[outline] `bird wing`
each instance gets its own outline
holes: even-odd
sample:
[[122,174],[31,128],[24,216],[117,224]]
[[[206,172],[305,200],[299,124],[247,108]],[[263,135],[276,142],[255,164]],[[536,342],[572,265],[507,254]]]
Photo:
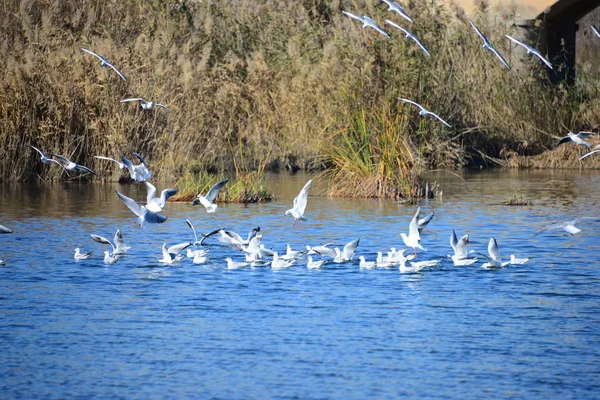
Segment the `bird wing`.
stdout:
[[576,135],[583,139],[587,138],[592,135],[597,135],[597,133],[593,132],[585,131],[581,131]]
[[567,135],[560,139],[558,143],[557,142],[557,146],[561,144],[566,143],[572,141],[571,137]]
[[212,186],[208,192],[205,197],[208,200],[212,203],[215,201],[221,188],[229,181],[229,177]]
[[116,163],[121,167],[119,168],[124,168],[126,167],[124,163],[120,162],[119,161],[112,158],[101,156],[94,156],[94,158],[106,160],[115,162]]
[[105,62],[106,60],[105,58],[87,49],[83,48],[81,48],[81,50],[90,54]]
[[386,19],[384,22],[391,26],[396,28],[400,30],[406,34],[407,35],[411,34],[410,33],[409,31],[397,24],[390,20]]
[[510,66],[501,54],[490,44],[488,47],[488,48],[502,63],[507,69],[510,69]]
[[116,250],[115,245],[107,239],[101,236],[97,235],[91,234],[91,238],[95,241],[102,244],[108,244],[112,247],[113,251],[113,255],[114,254]]
[[423,218],[419,219],[418,218],[417,225],[420,233],[425,227],[426,227],[433,218],[434,217],[434,213],[433,212]]
[[450,127],[452,126],[448,123],[446,121],[436,114],[432,112],[428,111],[427,110],[427,114],[428,114],[437,119],[441,122],[448,127]]
[[195,238],[195,242],[193,243],[198,243],[198,238],[195,229],[193,225],[188,218],[187,220],[186,218],[186,222],[188,226],[189,226],[193,233]]
[[420,211],[420,206],[409,224],[409,237],[415,237],[419,239],[420,239],[420,236],[418,228],[418,219]]
[[488,245],[488,252],[490,256],[491,259],[498,262],[499,264],[501,261],[501,259],[499,250],[496,239],[495,238],[491,238]]
[[477,28],[473,22],[469,19],[468,21],[472,27],[478,35],[483,41],[485,45],[491,46],[490,42],[489,41],[485,35]]
[[134,152],[133,153],[138,159],[140,163],[147,167],[147,165],[144,158],[139,154]]
[[163,260],[172,260],[173,258],[169,252],[167,248],[166,243],[163,243],[161,250],[162,249]]
[[167,219],[167,217],[163,215],[154,212],[148,211],[145,207],[141,207],[142,211],[145,212],[143,219],[149,223],[164,223]]
[[107,65],[117,73],[123,80],[127,81],[127,78],[111,63],[105,60],[105,64]]
[[156,188],[154,185],[147,181],[145,181],[146,186],[147,190],[147,203],[151,203],[156,196],[157,189]]
[[63,162],[64,164],[69,165],[73,164],[74,167],[76,164],[65,157],[60,155],[54,154],[51,156],[55,157]]
[[509,35],[505,35],[505,37],[517,44],[523,47],[529,51],[533,50],[531,47],[524,43]]
[[155,103],[155,106],[164,108],[164,109],[168,111],[168,107],[165,105],[157,103]]
[[585,154],[578,159],[581,160],[582,160],[582,159],[594,154],[598,153],[599,151],[600,153],[600,149],[597,149],[593,150]]
[[10,233],[14,233],[12,232],[14,231],[2,225],[0,225],[0,233],[6,234]]
[[469,236],[468,234],[461,237],[461,238],[457,243],[455,251],[455,256],[460,259],[467,258],[468,253],[467,250],[467,246],[469,242]]
[[39,149],[31,145],[28,146],[32,148],[35,150],[40,154],[42,158],[48,158],[46,154]]
[[87,167],[82,165],[76,164],[75,166],[75,170],[76,170],[92,174],[97,176],[97,173],[91,169]]
[[164,189],[161,193],[160,200],[161,206],[164,206],[170,197],[174,196],[178,191],[178,189],[174,188],[170,188],[172,189]]
[[190,242],[186,242],[171,246],[168,249],[168,253],[172,255],[174,257],[179,254],[179,253],[192,245]]
[[256,226],[258,227],[256,227],[249,231],[248,236],[246,240],[246,242],[250,242],[253,238],[255,238],[258,233],[259,231],[260,233],[260,227]]
[[345,258],[350,258],[351,254],[352,255],[359,244],[360,239],[356,239],[348,243],[343,247],[343,251],[342,252]]
[[125,243],[123,237],[120,230],[117,230],[113,238],[116,248],[115,253],[124,252],[129,248]]
[[142,216],[146,210],[145,208],[141,206],[134,200],[120,193],[119,191],[115,190],[117,194],[123,203],[133,212],[138,216]]
[[303,215],[307,204],[308,192],[310,188],[312,183],[312,179],[311,178],[304,186],[298,195],[294,200],[294,209],[301,215]]
[[343,11],[342,12],[342,13],[354,19],[359,20],[359,21],[364,22],[363,18],[353,14],[349,12]]
[[391,38],[391,36],[380,26],[375,22],[373,20],[369,20],[368,22],[368,26],[370,26],[383,35],[387,38]]
[[539,58],[539,59],[551,69],[553,69],[552,64],[545,58],[542,55],[538,50],[533,50],[530,52]]
[[396,2],[390,1],[385,3],[390,6],[389,10],[394,11],[395,11],[403,18],[412,23],[414,22],[411,17],[407,14],[402,6]]
[[403,98],[397,98],[400,100],[404,102],[406,102],[414,105],[418,107],[422,110],[428,112],[423,106],[411,100],[410,100]]
[[415,36],[411,34],[410,38],[424,51],[427,56],[430,56],[430,54],[429,52],[419,39]]
[[132,179],[135,179],[135,172],[134,167],[132,162],[122,154],[121,155],[121,159],[123,162],[123,163],[130,173]]
[[143,98],[129,98],[127,99],[122,100],[119,102],[131,102],[135,101],[148,102]]

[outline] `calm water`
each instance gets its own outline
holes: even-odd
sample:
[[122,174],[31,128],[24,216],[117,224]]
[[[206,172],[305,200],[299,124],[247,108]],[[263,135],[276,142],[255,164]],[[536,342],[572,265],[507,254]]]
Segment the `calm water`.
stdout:
[[[323,270],[308,271],[304,262],[278,273],[265,268],[226,271],[224,257],[242,258],[233,250],[211,246],[209,263],[201,267],[186,259],[180,266],[164,267],[157,263],[163,242],[174,244],[193,239],[184,218],[190,218],[200,232],[225,227],[245,234],[251,227],[260,226],[267,246],[283,251],[287,242],[295,248],[329,242],[341,245],[355,238],[362,239],[356,253],[374,261],[377,252],[402,245],[399,232],[405,232],[416,207],[373,200],[328,199],[314,185],[305,216],[311,219],[292,229],[292,218],[282,216],[308,177],[272,177],[278,201],[264,205],[221,205],[214,215],[186,204],[168,204],[164,213],[170,219],[163,225],[135,228],[133,214],[117,199],[114,188],[140,200],[146,196],[141,186],[75,184],[3,185],[0,197],[0,222],[16,232],[0,236],[5,266],[0,269],[0,398],[71,398],[108,397],[131,398],[299,399],[428,397],[433,398],[598,398],[600,394],[600,224],[581,223],[582,234],[572,237],[555,232],[533,237],[535,232],[550,223],[561,222],[573,216],[596,216],[600,196],[599,173],[508,172],[468,173],[464,182],[449,174],[430,178],[442,182],[443,198],[422,203],[422,210],[437,213],[424,235],[422,259],[436,259],[450,253],[449,234],[453,227],[459,236],[469,232],[474,250],[486,252],[489,237],[496,237],[503,255],[535,256],[528,264],[491,271],[476,267],[453,267],[449,262],[420,274],[400,274],[398,270],[360,270],[357,264],[327,264]],[[91,232],[110,238],[119,227],[132,250],[115,265],[104,265],[101,252],[106,249],[89,238]],[[533,207],[510,207],[498,205],[518,193],[534,201]],[[92,259],[75,263],[72,249],[77,246],[94,253]]]

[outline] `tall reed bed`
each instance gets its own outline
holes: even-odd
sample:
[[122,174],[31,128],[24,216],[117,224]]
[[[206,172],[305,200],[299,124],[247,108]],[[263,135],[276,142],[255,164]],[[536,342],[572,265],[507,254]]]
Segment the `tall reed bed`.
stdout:
[[[370,15],[380,23],[386,18],[405,24],[376,1],[307,0],[296,2],[260,0],[250,2],[163,0],[20,0],[0,3],[0,148],[0,178],[4,180],[48,179],[59,178],[60,170],[37,162],[37,155],[25,145],[32,144],[47,152],[62,154],[114,178],[114,165],[94,159],[94,155],[116,156],[118,152],[142,152],[159,179],[181,178],[193,163],[218,171],[255,170],[266,160],[269,166],[313,168],[331,167],[354,156],[352,142],[368,143],[361,158],[370,166],[385,165],[385,175],[401,166],[410,170],[409,186],[424,168],[450,168],[470,164],[482,164],[509,154],[532,155],[551,147],[568,129],[595,128],[600,124],[598,85],[550,86],[538,61],[527,59],[509,72],[482,46],[459,9],[450,9],[437,0],[404,3],[416,23],[408,26],[428,47],[433,57],[428,57],[391,27],[391,41],[341,14],[341,10]],[[482,8],[472,18],[511,63],[522,56],[521,49],[510,49],[502,34],[511,32],[512,13],[494,15]],[[421,103],[452,123],[451,130],[432,120],[419,118],[415,108],[399,103],[397,97],[406,97]],[[169,111],[144,112],[135,105],[118,102],[125,97],[143,97],[169,105]],[[80,51],[83,46],[109,58],[129,78],[126,83],[110,70],[99,67],[96,59]],[[404,193],[412,191],[404,187],[389,192]],[[370,184],[383,194],[385,185]],[[396,155],[401,153],[405,159],[401,164]]]

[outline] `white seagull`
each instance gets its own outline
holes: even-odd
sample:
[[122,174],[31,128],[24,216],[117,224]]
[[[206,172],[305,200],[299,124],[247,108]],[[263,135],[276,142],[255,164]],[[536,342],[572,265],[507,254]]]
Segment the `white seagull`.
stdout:
[[192,202],[191,204],[194,205],[202,204],[206,209],[207,213],[214,213],[218,207],[217,204],[214,203],[217,197],[220,190],[229,180],[228,178],[219,182],[211,187],[205,197],[200,192],[197,196]]
[[158,260],[158,262],[170,265],[180,262],[184,257],[180,252],[191,246],[191,242],[186,242],[175,245],[171,246],[167,248],[166,243],[163,243],[162,248],[162,252],[163,258]]
[[579,145],[581,145],[587,148],[591,148],[590,144],[584,140],[590,136],[597,134],[593,132],[582,131],[577,134],[572,133],[574,132],[569,132],[567,135],[560,139],[556,146],[558,146],[561,144],[566,143],[571,141]]
[[451,247],[453,248],[455,255],[450,256],[455,266],[464,266],[471,265],[477,261],[477,258],[468,258],[467,246],[469,243],[469,235],[467,234],[462,237],[459,241],[456,235],[454,229],[452,229],[450,240]]
[[337,247],[334,249],[336,253],[336,257],[334,258],[334,262],[339,263],[350,261],[354,258],[355,251],[359,244],[360,239],[355,239],[344,246],[342,252]]
[[81,48],[81,50],[90,54],[98,58],[101,62],[100,66],[107,66],[114,70],[122,79],[126,81],[127,79],[115,66],[104,57],[87,49],[83,48]]
[[442,123],[448,127],[452,126],[449,124],[435,113],[431,112],[421,105],[413,101],[403,98],[399,98],[399,100],[412,104],[420,108],[420,110],[419,115],[424,116],[429,116],[437,119],[442,122]]
[[404,243],[407,247],[413,248],[414,252],[418,249],[425,251],[425,250],[419,243],[420,239],[421,239],[418,228],[418,219],[420,210],[420,206],[409,224],[409,233],[408,237],[404,232],[400,233]]
[[62,163],[58,162],[58,161],[51,158],[41,150],[31,145],[28,146],[35,150],[40,154],[42,163],[46,164],[50,164],[55,163],[59,165],[66,171],[66,170]]
[[560,223],[548,226],[537,232],[534,236],[536,236],[544,232],[556,230],[563,230],[569,234],[574,235],[582,231],[574,225],[582,221],[589,221],[596,222],[600,221],[600,218],[588,217],[583,217],[581,218],[575,219]]
[[323,265],[325,262],[325,260],[323,260],[313,261],[312,257],[308,255],[307,260],[307,268],[310,269],[320,269]]
[[336,254],[334,249],[330,249],[329,247],[330,243],[326,244],[313,247],[307,245],[306,248],[308,252],[307,254],[311,255],[314,254],[318,254],[322,256],[326,256],[328,257],[335,258]]
[[156,212],[160,212],[165,205],[169,198],[176,194],[179,190],[175,188],[169,189],[164,189],[161,193],[161,197],[156,197],[157,190],[155,186],[146,180],[145,182],[147,189],[147,203],[146,207],[149,211]]
[[548,60],[544,58],[540,52],[532,47],[524,43],[509,35],[505,35],[508,39],[519,45],[523,47],[527,50],[527,54],[532,54],[536,56],[545,64],[551,69],[553,69],[552,65]]
[[167,219],[167,217],[157,213],[149,211],[146,207],[140,205],[132,199],[126,196],[115,190],[115,191],[123,203],[133,212],[138,216],[140,227],[144,227],[143,226],[145,222],[152,223],[164,223]]
[[470,19],[469,22],[472,27],[473,28],[484,43],[482,47],[487,50],[491,51],[502,63],[507,69],[510,69],[510,66],[500,53],[494,48],[488,39],[475,25]]
[[126,164],[118,161],[118,160],[112,158],[101,156],[94,156],[94,158],[105,160],[112,161],[118,164],[120,169],[124,169],[126,168]]
[[363,23],[363,29],[369,27],[373,28],[374,29],[389,39],[391,36],[382,28],[371,18],[367,16],[363,16],[361,17],[345,11],[341,12],[346,15]]
[[89,258],[92,254],[92,252],[85,253],[81,253],[79,248],[75,248],[74,251],[74,259],[77,260],[81,260]]
[[271,263],[271,267],[273,270],[277,270],[287,268],[294,264],[297,261],[294,259],[284,259],[278,256],[277,252],[276,251],[273,255],[273,259]]
[[141,98],[130,98],[122,100],[121,99],[121,103],[139,101],[142,109],[148,111],[152,110],[155,106],[165,108],[163,109],[168,110],[168,107],[162,104],[157,103],[150,101],[145,100],[147,99]]
[[236,262],[231,259],[229,257],[225,259],[227,263],[227,269],[237,269],[242,268],[248,265],[248,263],[246,262]]
[[360,261],[359,265],[360,269],[374,269],[376,266],[376,262],[367,262],[364,256],[361,256],[359,257]]
[[303,215],[307,204],[308,192],[310,188],[312,183],[312,178],[304,186],[298,195],[294,199],[293,204],[293,208],[285,211],[284,215],[292,215],[295,219],[293,226],[296,226],[299,220],[307,220]]
[[118,255],[110,255],[110,252],[108,251],[104,251],[104,263],[107,264],[113,264],[117,262],[117,260],[122,256]]
[[583,155],[578,159],[581,160],[587,157],[597,153],[600,152],[600,144],[599,144],[591,151]]
[[[260,227],[255,227],[248,233],[248,237],[244,240],[240,235],[233,231],[221,229],[216,232],[221,235],[216,239],[220,242],[226,245],[231,245],[237,248],[241,248],[241,246],[248,245],[251,240],[260,232]],[[214,231],[206,235],[206,236],[210,236]]]
[[8,234],[13,233],[13,230],[2,225],[0,225],[0,234]]
[[397,24],[391,21],[386,19],[385,22],[390,25],[400,30],[405,33],[406,37],[406,38],[411,39],[420,47],[427,56],[431,56],[431,55],[424,45],[422,43],[413,33]]
[[518,258],[513,254],[511,254],[510,257],[510,264],[513,265],[521,265],[527,263],[531,258],[532,257],[522,258]]
[[114,255],[122,255],[126,254],[130,247],[125,244],[123,237],[120,230],[117,230],[113,238],[114,244],[109,240],[104,237],[98,235],[90,234],[91,238],[95,241],[102,244],[109,244],[112,248],[113,252],[111,253]]
[[488,263],[482,265],[483,268],[499,268],[504,267],[510,264],[510,262],[502,262],[497,242],[495,238],[491,238],[488,245],[488,250],[489,256],[484,254],[480,253],[479,254],[488,259]]
[[65,157],[60,155],[53,154],[53,157],[56,157],[66,171],[76,171],[83,172],[89,174],[98,175],[94,171],[89,168],[82,165],[77,164],[71,161]]
[[128,170],[132,179],[140,182],[150,179],[152,173],[149,169],[143,157],[139,154],[134,152],[133,154],[137,157],[141,164],[135,165],[131,161],[122,154],[121,155],[121,159],[123,163]]
[[413,21],[408,15],[400,4],[394,1],[390,0],[383,0],[381,1],[389,6],[388,11],[398,13],[401,17],[405,19],[411,23],[413,23]]

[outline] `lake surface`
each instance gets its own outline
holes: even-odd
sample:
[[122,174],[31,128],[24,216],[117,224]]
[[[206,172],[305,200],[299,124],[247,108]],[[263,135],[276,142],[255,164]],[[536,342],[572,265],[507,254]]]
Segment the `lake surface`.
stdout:
[[[309,177],[304,175],[270,177],[277,200],[267,205],[221,205],[214,215],[187,204],[167,204],[167,223],[136,228],[134,215],[117,199],[114,188],[141,201],[146,195],[142,185],[57,183],[53,184],[4,184],[0,196],[0,223],[13,229],[15,233],[1,236],[0,299],[0,398],[129,398],[272,399],[459,398],[599,398],[600,392],[600,223],[582,222],[580,235],[566,236],[559,231],[533,235],[549,224],[583,216],[598,216],[599,172],[490,171],[464,173],[464,181],[450,174],[428,177],[441,183],[442,198],[421,202],[422,213],[435,212],[436,216],[424,232],[419,260],[439,259],[452,252],[448,240],[453,227],[459,236],[470,233],[470,249],[486,253],[489,238],[496,237],[503,255],[534,256],[529,263],[496,270],[481,269],[482,260],[471,267],[455,267],[446,260],[438,267],[415,274],[400,274],[398,269],[359,270],[358,261],[345,264],[327,263],[322,270],[307,270],[304,259],[288,269],[276,271],[266,268],[226,269],[225,256],[242,261],[240,253],[226,247],[210,246],[209,263],[195,266],[189,258],[176,267],[158,264],[162,245],[194,240],[184,220],[188,217],[201,233],[225,226],[245,236],[249,229],[260,225],[264,244],[284,253],[287,242],[295,249],[328,242],[340,245],[360,237],[357,254],[374,261],[377,252],[403,246],[399,233],[406,232],[417,207],[388,201],[339,199],[323,196],[323,186],[313,185],[305,216],[310,219],[292,228],[293,218],[282,216]],[[114,265],[104,265],[101,253],[107,248],[90,240],[90,233],[111,238],[119,228],[131,250]],[[498,204],[519,193],[534,202],[532,206],[510,207]],[[94,253],[91,259],[77,262],[72,258],[75,246]]]

